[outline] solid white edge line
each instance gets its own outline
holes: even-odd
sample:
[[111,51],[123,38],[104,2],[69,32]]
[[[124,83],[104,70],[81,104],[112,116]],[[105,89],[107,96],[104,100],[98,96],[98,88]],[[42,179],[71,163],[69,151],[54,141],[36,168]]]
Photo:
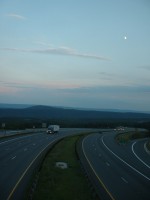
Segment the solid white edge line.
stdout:
[[11,191],[8,197],[7,196],[7,200],[10,200],[16,189],[25,175],[29,169],[35,161],[44,150],[53,143],[58,140],[58,138],[56,139],[51,142],[43,149],[42,148],[42,152],[41,150],[38,154],[32,161],[26,169],[22,174],[21,176]]
[[134,150],[134,146],[136,143],[135,141],[132,145],[132,151],[134,155],[135,155],[137,159],[141,161],[146,167],[150,168],[150,166],[143,161],[135,152]]
[[104,142],[104,140],[103,142],[104,135],[101,139],[102,142],[105,147],[116,157],[121,161],[124,163],[133,170],[145,178],[150,181],[150,178],[145,175],[136,169],[125,161],[118,156],[111,150],[110,149]]

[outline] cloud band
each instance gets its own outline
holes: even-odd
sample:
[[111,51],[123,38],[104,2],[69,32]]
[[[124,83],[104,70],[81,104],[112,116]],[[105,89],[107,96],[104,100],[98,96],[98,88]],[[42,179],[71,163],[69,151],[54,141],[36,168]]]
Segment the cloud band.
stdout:
[[60,47],[56,48],[52,48],[38,49],[27,49],[11,48],[1,48],[0,50],[7,51],[25,52],[37,53],[44,54],[50,54],[61,55],[74,56],[78,57],[89,58],[101,60],[110,61],[110,59],[108,58],[97,55],[87,54],[83,53],[79,53],[73,49],[66,47]]

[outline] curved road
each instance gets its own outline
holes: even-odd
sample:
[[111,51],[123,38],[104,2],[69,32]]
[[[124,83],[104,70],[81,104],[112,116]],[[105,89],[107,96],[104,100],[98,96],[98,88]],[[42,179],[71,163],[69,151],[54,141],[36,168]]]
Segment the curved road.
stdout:
[[46,150],[55,142],[66,136],[81,132],[82,129],[63,129],[57,134],[53,135],[49,135],[44,132],[42,133],[36,133],[29,135],[11,138],[1,139],[0,142],[0,200],[21,199],[24,192],[27,184],[30,179],[25,177],[30,176],[34,172],[33,166],[36,162],[34,161],[37,161],[39,156],[44,156],[42,155],[45,150]]
[[131,142],[126,145],[120,145],[116,144],[114,139],[115,133],[111,132],[100,135],[101,134],[93,134],[84,138],[81,143],[79,152],[81,161],[85,168],[91,180],[94,185],[97,192],[102,199],[107,200],[105,199],[118,200],[134,200],[132,199],[141,200],[150,200],[150,156],[145,150],[144,145],[147,139],[138,140]]

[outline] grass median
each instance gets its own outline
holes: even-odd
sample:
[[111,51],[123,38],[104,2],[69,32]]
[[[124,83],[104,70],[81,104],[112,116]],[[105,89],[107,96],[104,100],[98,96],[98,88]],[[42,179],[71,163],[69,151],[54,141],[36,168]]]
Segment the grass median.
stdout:
[[[49,200],[47,199],[56,200],[90,200],[92,199],[92,195],[89,189],[88,183],[86,179],[81,170],[79,162],[76,155],[75,148],[76,141],[78,140],[80,136],[72,136],[74,137],[69,137],[64,139],[55,146],[52,150],[47,156],[43,164],[41,169],[37,186],[33,196],[33,200],[44,200],[42,199]],[[56,162],[63,162],[67,163],[68,167],[69,168],[63,169],[56,167]]]
[[120,143],[124,144],[130,141],[131,140],[143,138],[148,137],[150,137],[150,133],[145,131],[139,131],[137,130],[135,131],[123,133],[119,133],[116,137],[117,138],[115,138],[118,143]]

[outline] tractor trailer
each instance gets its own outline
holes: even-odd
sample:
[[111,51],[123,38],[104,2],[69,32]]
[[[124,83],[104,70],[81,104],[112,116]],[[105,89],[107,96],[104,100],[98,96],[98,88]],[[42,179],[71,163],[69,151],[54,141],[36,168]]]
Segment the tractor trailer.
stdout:
[[49,125],[47,129],[47,133],[49,134],[53,134],[59,132],[60,127],[58,126],[60,125]]

